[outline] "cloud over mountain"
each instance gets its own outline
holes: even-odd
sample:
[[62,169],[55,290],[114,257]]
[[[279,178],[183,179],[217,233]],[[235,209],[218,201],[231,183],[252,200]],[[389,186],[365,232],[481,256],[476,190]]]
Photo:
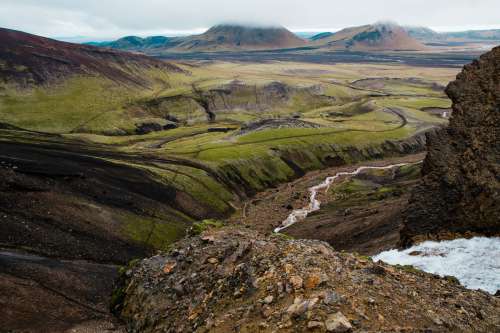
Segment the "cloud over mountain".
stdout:
[[323,0],[313,0],[308,2],[280,0],[245,0],[241,1],[219,0],[204,1],[198,0],[150,0],[139,3],[131,0],[83,1],[41,0],[3,0],[0,9],[0,20],[3,26],[52,37],[71,36],[83,36],[103,38],[118,37],[126,35],[170,35],[179,33],[190,34],[221,22],[236,22],[242,24],[282,24],[290,29],[312,29],[325,30],[363,24],[389,18],[406,25],[422,25],[434,27],[459,26],[463,29],[498,25],[499,2],[495,0],[477,0],[473,5],[467,0],[450,0],[432,1],[413,0],[403,1],[391,0],[385,1],[383,7],[377,2],[365,0],[339,1]]

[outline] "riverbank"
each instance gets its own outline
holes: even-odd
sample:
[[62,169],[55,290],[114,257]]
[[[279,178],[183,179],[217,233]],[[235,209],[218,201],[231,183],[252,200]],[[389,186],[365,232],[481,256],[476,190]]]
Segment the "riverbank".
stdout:
[[310,198],[309,188],[322,183],[326,178],[341,172],[351,172],[363,166],[374,167],[382,167],[395,164],[410,163],[412,167],[381,170],[368,170],[352,178],[343,176],[327,191],[319,191],[316,197],[321,203],[321,210],[312,213],[305,219],[281,231],[295,238],[318,239],[326,241],[339,250],[355,251],[365,254],[373,254],[394,247],[399,240],[399,229],[401,225],[401,213],[407,203],[409,192],[418,179],[420,166],[415,164],[424,158],[425,154],[415,154],[402,157],[362,162],[350,166],[334,167],[309,173],[297,180],[260,193],[246,203],[231,217],[230,222],[243,224],[249,228],[266,233],[270,233],[284,222],[292,211],[308,205]]

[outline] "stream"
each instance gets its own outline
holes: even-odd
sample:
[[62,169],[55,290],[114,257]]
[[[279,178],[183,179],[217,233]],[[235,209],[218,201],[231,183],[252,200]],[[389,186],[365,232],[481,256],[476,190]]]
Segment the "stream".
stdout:
[[306,218],[311,213],[320,209],[321,202],[316,198],[318,191],[325,189],[325,194],[334,181],[343,176],[353,176],[357,175],[363,171],[372,169],[379,170],[390,169],[407,165],[421,163],[421,161],[414,163],[401,163],[384,166],[361,166],[351,172],[339,172],[333,176],[329,176],[321,183],[309,188],[309,193],[310,193],[308,205],[302,208],[294,210],[288,216],[279,227],[275,228],[273,232],[277,233]]
[[500,290],[500,237],[476,237],[469,239],[459,239],[444,241],[427,241],[403,250],[394,249],[382,252],[373,257],[374,261],[382,261],[392,265],[410,265],[427,272],[443,276],[453,276],[457,278],[463,286],[469,289],[481,289],[493,294]]

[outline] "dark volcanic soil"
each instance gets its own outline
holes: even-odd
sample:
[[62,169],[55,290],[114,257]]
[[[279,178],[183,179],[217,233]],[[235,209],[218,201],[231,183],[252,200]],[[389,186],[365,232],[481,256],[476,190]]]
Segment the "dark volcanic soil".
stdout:
[[[106,332],[114,326],[107,312],[117,268],[135,258],[141,258],[152,254],[152,244],[135,231],[144,229],[144,235],[151,235],[156,227],[176,223],[179,233],[170,237],[182,237],[185,228],[192,222],[186,216],[198,218],[197,214],[206,215],[204,208],[172,187],[160,182],[143,170],[127,163],[138,162],[147,163],[145,157],[121,154],[89,145],[84,146],[52,136],[36,135],[36,142],[25,142],[30,135],[23,133],[23,139],[13,139],[15,132],[8,132],[9,142],[0,138],[0,332],[44,332],[51,333],[66,332]],[[178,215],[179,210],[186,215]]]
[[[118,272],[118,267],[114,265],[97,264],[84,261],[62,261],[15,251],[0,251],[0,316],[2,320],[0,326],[0,332],[18,332],[49,333],[70,331],[75,332],[120,332],[120,325],[111,316],[108,309],[109,297],[111,295]],[[88,330],[81,330],[84,326]]]
[[301,48],[288,50],[268,51],[228,52],[205,52],[183,53],[160,53],[156,55],[162,59],[173,60],[214,60],[218,60],[240,62],[260,62],[283,61],[322,63],[332,64],[337,63],[402,63],[414,66],[435,67],[449,67],[458,68],[470,62],[478,56],[478,53],[464,54],[449,53],[433,54],[391,53],[348,52],[341,51],[331,52],[323,52],[316,50],[312,47]]
[[[119,212],[154,217],[153,210],[161,210],[163,203],[174,202],[175,190],[159,184],[149,179],[145,173],[133,168],[105,161],[97,158],[55,149],[44,149],[36,145],[8,143],[0,143],[1,150],[0,167],[0,243],[9,247],[24,247],[41,254],[71,259],[85,259],[108,263],[125,263],[135,257],[147,255],[149,249],[140,244],[135,244],[120,234],[121,227],[118,223]],[[168,210],[164,207],[164,214],[169,214]]]

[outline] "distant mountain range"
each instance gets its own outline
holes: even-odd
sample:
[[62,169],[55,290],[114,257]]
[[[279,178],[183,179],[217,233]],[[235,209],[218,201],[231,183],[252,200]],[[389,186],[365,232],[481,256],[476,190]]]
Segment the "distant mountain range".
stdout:
[[170,37],[156,36],[144,38],[133,36],[129,36],[110,42],[87,43],[91,45],[131,51],[140,51],[145,53],[166,50],[174,52],[224,51],[247,50],[278,49],[294,48],[305,46],[308,42],[304,39],[300,38],[285,28],[281,27],[251,27],[236,25],[218,25],[211,28],[202,34],[184,37]]
[[165,48],[172,47],[180,43],[180,38],[174,37],[157,36],[153,36],[145,38],[134,36],[128,36],[119,39],[115,41],[107,42],[90,42],[85,44],[89,45],[117,49],[132,51],[141,51],[146,49],[150,49]]
[[97,43],[89,43],[90,45],[148,53],[175,52],[203,52],[249,50],[259,50],[288,49],[304,47],[325,48],[337,50],[370,51],[403,50],[421,50],[425,47],[417,40],[409,36],[403,27],[392,24],[375,24],[345,29],[335,33],[326,32],[312,36],[308,39],[301,38],[283,27],[253,27],[238,25],[218,25],[211,28],[202,34],[184,37],[169,37],[157,36],[144,38],[129,36],[111,42]]
[[438,32],[426,27],[407,27],[405,28],[410,36],[425,43],[438,42],[436,41],[445,42],[500,42],[500,29],[480,30],[473,30],[458,32]]
[[500,30],[483,30],[445,33],[439,33],[425,27],[404,27],[391,23],[377,23],[375,24],[346,28],[337,32],[324,32],[314,35],[302,38],[283,27],[255,27],[239,25],[218,25],[211,28],[202,34],[184,37],[173,37],[155,36],[144,38],[133,36],[129,36],[110,42],[87,43],[95,46],[139,52],[155,55],[163,53],[184,52],[205,52],[289,49],[305,47],[336,51],[341,50],[374,52],[379,51],[422,51],[434,46],[446,46],[470,43],[484,43],[500,41]]

